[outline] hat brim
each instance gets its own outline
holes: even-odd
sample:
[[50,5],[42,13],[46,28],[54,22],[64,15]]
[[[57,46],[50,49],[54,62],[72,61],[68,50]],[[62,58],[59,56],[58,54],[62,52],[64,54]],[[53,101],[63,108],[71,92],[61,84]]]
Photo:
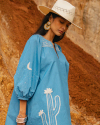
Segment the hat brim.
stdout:
[[[57,14],[62,17],[60,14],[54,11],[50,8],[46,6],[40,5],[37,6],[37,7],[40,12],[45,15],[46,15],[50,12],[52,12],[56,14]],[[72,22],[71,21],[72,24],[81,29],[82,29],[82,28],[78,26]],[[66,17],[65,19],[67,20]],[[69,19],[68,21],[70,22]],[[64,18],[64,17],[63,16],[63,18]]]

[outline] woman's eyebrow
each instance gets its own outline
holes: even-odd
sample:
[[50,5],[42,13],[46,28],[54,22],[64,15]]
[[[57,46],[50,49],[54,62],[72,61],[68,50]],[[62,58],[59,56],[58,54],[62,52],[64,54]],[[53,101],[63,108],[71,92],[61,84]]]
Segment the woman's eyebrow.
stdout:
[[65,20],[62,16],[61,19],[64,19],[62,20],[66,21],[66,18]]
[[[62,17],[63,21],[66,21],[66,18],[65,20],[62,16],[61,19]],[[70,25],[71,23],[72,22],[67,23]]]
[[70,21],[68,24],[67,22],[67,25],[71,25]]

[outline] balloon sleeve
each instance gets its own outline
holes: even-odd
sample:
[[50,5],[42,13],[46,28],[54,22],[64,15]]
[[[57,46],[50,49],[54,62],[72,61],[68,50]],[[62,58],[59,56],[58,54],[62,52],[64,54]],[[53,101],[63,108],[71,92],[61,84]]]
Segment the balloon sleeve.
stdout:
[[18,64],[16,72],[14,76],[14,90],[18,99],[24,100],[28,100],[32,97],[35,92],[39,82],[40,66],[41,49],[41,43],[39,41],[39,37],[38,39],[37,35],[32,35],[26,43],[26,44],[23,51],[19,61],[19,64]]

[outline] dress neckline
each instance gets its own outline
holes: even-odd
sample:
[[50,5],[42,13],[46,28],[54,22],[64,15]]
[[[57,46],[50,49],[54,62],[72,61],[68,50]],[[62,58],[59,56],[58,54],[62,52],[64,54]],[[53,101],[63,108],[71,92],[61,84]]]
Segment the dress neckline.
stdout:
[[[45,40],[48,41],[53,45],[53,43],[42,36],[43,35],[37,34],[40,36]],[[55,43],[54,42],[54,44],[55,44]]]
[[37,34],[40,36],[45,40],[50,42],[53,47],[58,59],[59,59],[59,58],[56,47],[56,43],[55,42],[53,46],[53,43],[42,36],[43,35]]

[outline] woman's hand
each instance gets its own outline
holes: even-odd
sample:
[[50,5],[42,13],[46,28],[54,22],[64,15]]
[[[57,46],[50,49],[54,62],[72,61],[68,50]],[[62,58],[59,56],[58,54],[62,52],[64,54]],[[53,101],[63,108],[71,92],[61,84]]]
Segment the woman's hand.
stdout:
[[[16,117],[21,118],[25,118],[27,115],[23,113],[19,112],[19,115]],[[17,125],[25,125],[25,123],[17,123]]]

